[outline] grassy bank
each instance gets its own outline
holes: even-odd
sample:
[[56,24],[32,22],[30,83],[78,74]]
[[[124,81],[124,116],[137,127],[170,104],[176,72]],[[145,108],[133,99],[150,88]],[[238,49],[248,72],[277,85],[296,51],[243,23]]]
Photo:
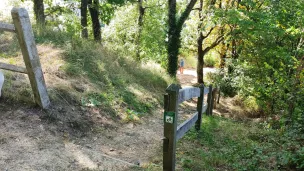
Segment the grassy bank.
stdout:
[[[62,106],[79,106],[85,108],[94,108],[113,118],[128,122],[129,121],[137,121],[140,117],[151,113],[153,109],[159,107],[162,103],[163,92],[169,83],[174,81],[165,74],[165,71],[156,64],[144,64],[134,61],[126,54],[119,54],[95,42],[81,39],[64,32],[57,32],[50,30],[45,30],[42,32],[35,32],[35,36],[48,90],[53,105]],[[3,93],[5,99],[18,102],[32,103],[32,92],[26,75],[9,72],[5,72],[6,78]],[[18,47],[17,41],[13,34],[7,33],[1,33],[2,41],[2,45],[1,60],[7,63],[24,66],[21,53]]]

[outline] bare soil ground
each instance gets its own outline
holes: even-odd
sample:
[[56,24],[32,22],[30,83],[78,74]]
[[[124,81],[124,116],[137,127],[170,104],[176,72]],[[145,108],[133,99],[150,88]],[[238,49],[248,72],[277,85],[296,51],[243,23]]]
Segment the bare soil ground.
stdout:
[[[89,131],[77,130],[76,126],[66,125],[47,115],[45,112],[33,107],[27,107],[23,104],[10,104],[2,99],[0,102],[0,109],[1,113],[0,118],[0,170],[90,170],[141,170],[135,165],[142,165],[151,160],[150,156],[152,156],[160,151],[162,134],[161,130],[162,121],[161,117],[149,117],[149,119],[144,118],[140,124],[115,124],[110,127],[105,125],[101,130]],[[65,115],[65,113],[60,114]]]

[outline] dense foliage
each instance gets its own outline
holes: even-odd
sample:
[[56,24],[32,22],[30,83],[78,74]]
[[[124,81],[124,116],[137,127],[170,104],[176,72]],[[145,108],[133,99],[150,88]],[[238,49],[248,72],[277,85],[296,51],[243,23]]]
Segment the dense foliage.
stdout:
[[227,88],[229,94],[239,93],[243,98],[254,97],[257,104],[264,113],[271,115],[279,115],[285,117],[286,122],[301,120],[304,111],[303,100],[303,66],[303,12],[304,2],[295,0],[293,1],[266,1],[259,6],[252,1],[242,2],[239,9],[228,10],[227,12],[231,17],[227,18],[232,25],[236,26],[232,33],[233,38],[237,40],[237,58],[232,58],[228,67],[228,72],[223,74],[224,78],[218,80],[224,88]]

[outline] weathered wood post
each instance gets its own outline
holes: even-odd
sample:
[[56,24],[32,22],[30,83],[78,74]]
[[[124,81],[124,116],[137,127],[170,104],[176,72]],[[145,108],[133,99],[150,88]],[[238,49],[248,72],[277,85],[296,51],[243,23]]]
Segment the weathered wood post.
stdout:
[[212,85],[209,85],[209,91],[207,99],[208,106],[206,111],[206,115],[212,115],[212,106],[211,108],[212,100],[212,88],[213,90]]
[[177,125],[178,103],[178,99],[179,91],[181,87],[178,85],[172,84],[166,89],[166,93],[164,97],[164,130],[163,151],[163,170],[166,171],[174,171],[175,169],[176,139]]
[[219,89],[217,86],[215,89],[214,87],[212,98],[213,96],[213,104],[212,102],[213,106],[213,109],[216,109],[217,101],[218,97],[218,93]]
[[211,98],[210,111],[210,115],[214,114],[213,113],[214,104],[215,100],[215,94],[216,96],[215,92],[216,94],[216,88],[212,88],[211,93]]
[[200,90],[200,97],[198,97],[197,107],[198,115],[198,120],[196,122],[195,127],[197,131],[200,130],[201,126],[202,118],[203,102],[204,102],[204,85],[202,84],[199,86]]
[[25,64],[31,85],[34,95],[35,102],[40,106],[45,109],[50,105],[50,102],[46,87],[44,78],[36,46],[32,29],[29,16],[25,8],[13,8],[11,12],[18,40],[22,53]]
[[220,97],[220,87],[218,87],[218,97],[217,102],[219,105]]

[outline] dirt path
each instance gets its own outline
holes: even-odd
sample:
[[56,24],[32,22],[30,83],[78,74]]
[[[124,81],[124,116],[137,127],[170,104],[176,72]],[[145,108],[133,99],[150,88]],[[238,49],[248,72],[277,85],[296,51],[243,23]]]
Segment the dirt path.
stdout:
[[[19,105],[8,107],[10,105],[0,100],[0,109],[1,113],[0,118],[0,170],[76,170],[90,169],[94,170],[142,170],[134,165],[144,165],[153,159],[149,156],[159,153],[161,146],[162,128],[161,130],[162,121],[161,117],[149,117],[150,120],[143,118],[141,124],[121,124],[122,127],[105,128],[101,128],[100,133],[88,133],[85,135],[78,136],[73,133],[61,123],[51,122],[43,118],[44,113],[38,109],[20,107]],[[162,111],[158,111],[159,115]]]
[[[162,108],[160,107],[152,116],[148,116],[141,119],[140,123],[130,123],[126,124],[120,123],[111,123],[110,126],[102,125],[97,128],[100,130],[89,130],[84,133],[76,129],[75,123],[65,122],[54,120],[53,116],[45,117],[46,113],[37,108],[31,106],[27,104],[16,104],[0,99],[0,170],[15,171],[22,170],[85,170],[143,170],[135,165],[143,166],[149,163],[160,163],[162,159],[162,141],[163,131]],[[186,70],[183,75],[178,74],[178,78],[183,86],[190,85],[196,81],[196,74],[194,70]],[[60,116],[71,115],[87,115],[86,111],[82,111],[81,107],[74,107],[69,109],[55,110],[60,111]],[[187,118],[187,114],[193,112],[186,108],[180,107],[181,113],[186,113],[181,116],[181,120]],[[98,118],[104,122],[107,122],[107,118]],[[188,106],[194,105],[190,102]]]
[[[195,69],[185,69],[183,74],[177,73],[177,77],[180,82],[182,86],[190,86],[196,83],[197,81],[197,73]],[[204,75],[205,75],[210,72],[212,73],[216,72],[216,69],[212,68],[204,68]]]

